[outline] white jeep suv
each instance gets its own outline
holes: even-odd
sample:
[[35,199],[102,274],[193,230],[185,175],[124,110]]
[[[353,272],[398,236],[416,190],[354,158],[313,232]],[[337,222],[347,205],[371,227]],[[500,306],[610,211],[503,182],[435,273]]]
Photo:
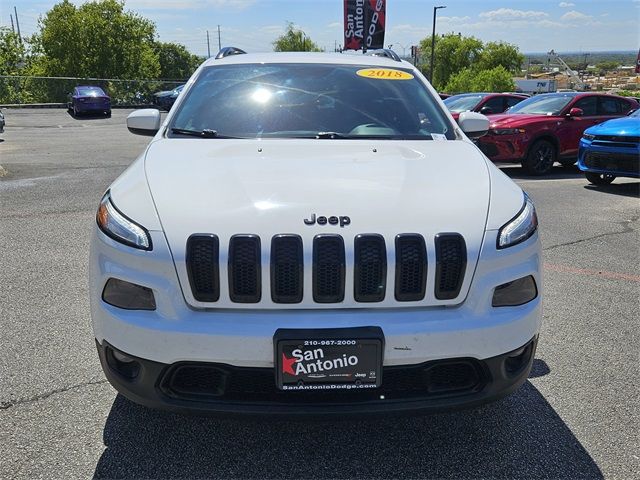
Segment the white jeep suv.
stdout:
[[97,347],[106,378],[127,398],[148,406],[193,411],[313,415],[431,410],[480,404],[509,394],[525,381],[532,366],[541,319],[541,253],[535,208],[523,191],[490,162],[468,138],[483,135],[489,126],[485,116],[464,112],[456,124],[422,73],[390,51],[377,51],[372,55],[309,53],[248,54],[228,47],[196,70],[163,123],[157,110],[135,111],[126,121],[131,132],[154,136],[144,153],[108,188],[100,204],[90,257],[91,312]]

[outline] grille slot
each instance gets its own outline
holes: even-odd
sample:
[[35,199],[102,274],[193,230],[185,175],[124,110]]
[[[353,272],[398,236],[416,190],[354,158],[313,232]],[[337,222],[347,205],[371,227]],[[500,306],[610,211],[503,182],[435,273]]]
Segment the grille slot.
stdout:
[[303,295],[303,248],[301,236],[295,235],[277,235],[273,237],[271,245],[271,294],[273,302],[278,303],[298,303],[302,301]]
[[193,235],[187,240],[186,259],[186,263],[188,276],[193,296],[197,300],[203,302],[215,302],[219,300],[219,242],[217,236],[210,234],[204,234],[200,235]]
[[338,303],[344,301],[345,281],[345,261],[344,242],[342,237],[338,235],[319,235],[314,238],[313,249],[313,297],[315,302],[320,303]]
[[259,236],[251,235],[235,235],[230,239],[229,250],[228,268],[229,284],[229,294],[232,302],[241,303],[256,303],[260,301],[261,297],[261,249]]
[[397,301],[419,301],[424,298],[426,289],[427,265],[427,260],[425,242],[422,236],[417,234],[402,234],[397,236],[395,240],[396,256],[395,297]]
[[356,235],[354,247],[354,297],[357,302],[379,302],[384,299],[386,290],[386,279],[387,267],[386,248],[384,238],[380,235],[374,234]]
[[442,233],[435,236],[436,258],[436,276],[435,295],[437,299],[442,300],[452,299],[457,297],[463,282],[467,259],[467,255],[465,242],[462,236],[456,233]]

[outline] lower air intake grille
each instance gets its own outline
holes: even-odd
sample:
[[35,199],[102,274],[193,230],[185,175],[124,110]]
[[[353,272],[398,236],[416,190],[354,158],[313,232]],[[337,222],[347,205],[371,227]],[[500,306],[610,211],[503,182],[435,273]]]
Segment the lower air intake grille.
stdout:
[[216,302],[219,298],[219,244],[217,236],[209,234],[202,235],[193,235],[187,240],[186,261],[188,276],[194,298],[199,301],[206,302]]
[[458,295],[464,279],[467,257],[465,241],[460,234],[452,233],[437,234],[435,239],[436,251],[436,276],[435,295],[438,300],[446,300],[456,298]]
[[261,250],[259,237],[252,235],[235,235],[230,239],[228,264],[229,276],[229,292],[231,301],[238,303],[256,303],[260,301],[261,297]]
[[634,154],[620,153],[587,152],[584,162],[587,167],[600,170],[610,170],[629,173],[640,174],[640,160],[637,155]]
[[385,298],[387,265],[385,240],[381,235],[358,235],[355,239],[354,258],[355,262],[354,295],[355,300],[359,302],[380,302]]
[[402,234],[397,236],[395,241],[396,249],[396,263],[395,296],[396,300],[401,301],[419,301],[423,299],[425,295],[426,285],[427,261],[425,243],[423,237],[417,234]]
[[273,302],[278,303],[298,303],[302,301],[303,293],[303,249],[301,237],[296,235],[278,235],[272,238],[271,253],[271,294]]
[[314,238],[313,249],[313,293],[314,301],[318,303],[338,303],[344,301],[345,281],[345,261],[344,242],[341,236],[337,235],[319,235]]

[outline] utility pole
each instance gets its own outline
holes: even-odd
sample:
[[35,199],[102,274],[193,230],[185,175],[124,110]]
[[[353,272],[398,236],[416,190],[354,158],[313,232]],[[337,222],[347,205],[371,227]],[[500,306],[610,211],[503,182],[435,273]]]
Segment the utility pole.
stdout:
[[16,34],[15,33],[15,29],[13,19],[13,14],[10,14],[11,24],[12,33]]
[[208,30],[206,31],[207,37],[207,42],[208,58],[212,57],[211,56],[210,51],[210,43],[209,32]]
[[435,42],[436,20],[437,10],[446,8],[446,6],[433,6],[433,25],[431,43],[431,54],[430,71],[429,80],[433,85],[434,58],[435,54]]
[[218,38],[219,50],[221,50],[221,40],[220,25],[217,25]]
[[21,43],[22,43],[22,39],[20,29],[18,17],[17,10],[15,6],[14,5],[14,10],[16,22],[18,36],[19,38]]

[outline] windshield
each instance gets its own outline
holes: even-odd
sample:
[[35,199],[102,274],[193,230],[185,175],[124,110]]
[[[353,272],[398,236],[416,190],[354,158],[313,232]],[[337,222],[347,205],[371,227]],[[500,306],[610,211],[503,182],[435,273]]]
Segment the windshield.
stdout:
[[451,140],[455,138],[452,126],[424,85],[407,70],[331,64],[239,64],[205,68],[180,104],[169,129],[171,135],[204,132],[206,137],[273,138],[365,138],[430,140],[434,138]]
[[540,95],[526,99],[510,108],[508,112],[510,114],[531,114],[554,115],[559,115],[562,110],[569,104],[574,97],[573,95]]
[[87,96],[105,96],[105,93],[101,88],[97,87],[77,87],[78,95]]
[[461,95],[450,97],[444,100],[444,103],[451,112],[458,113],[473,110],[484,97],[486,95]]
[[628,116],[635,117],[640,117],[640,109],[634,111]]

